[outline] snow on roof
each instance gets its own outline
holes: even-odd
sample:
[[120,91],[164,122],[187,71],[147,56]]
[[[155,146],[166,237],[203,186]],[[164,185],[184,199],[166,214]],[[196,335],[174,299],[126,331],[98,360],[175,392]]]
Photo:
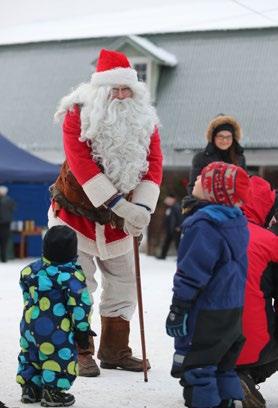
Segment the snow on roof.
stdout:
[[135,43],[139,45],[139,46],[147,51],[159,60],[161,64],[173,67],[177,65],[178,62],[176,57],[172,54],[162,48],[157,46],[153,43],[147,39],[134,35],[132,35],[128,37]]
[[174,2],[158,7],[153,6],[137,9],[131,8],[119,11],[102,12],[98,11],[93,14],[86,14],[82,17],[78,16],[67,19],[59,20],[35,22],[25,25],[8,26],[0,28],[0,45],[21,43],[78,39],[104,37],[111,37],[129,35],[181,32],[192,31],[223,30],[274,27],[278,27],[278,0],[196,0],[178,3]]

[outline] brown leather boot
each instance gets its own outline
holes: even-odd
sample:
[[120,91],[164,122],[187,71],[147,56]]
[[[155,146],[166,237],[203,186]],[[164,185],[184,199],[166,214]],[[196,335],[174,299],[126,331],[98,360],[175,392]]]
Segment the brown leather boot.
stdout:
[[86,349],[82,349],[78,346],[77,345],[78,354],[78,358],[79,376],[88,377],[95,377],[99,375],[100,375],[100,371],[93,357],[95,350],[94,345],[93,336],[91,333],[89,336],[89,347]]
[[[132,350],[128,347],[130,327],[129,321],[124,320],[120,317],[102,317],[101,318],[102,328],[100,345],[98,353],[98,357],[101,361],[100,366],[101,368],[112,369],[120,368],[127,371],[132,371],[136,372],[143,371],[143,361],[132,356]],[[147,361],[147,368],[150,369],[149,361]]]

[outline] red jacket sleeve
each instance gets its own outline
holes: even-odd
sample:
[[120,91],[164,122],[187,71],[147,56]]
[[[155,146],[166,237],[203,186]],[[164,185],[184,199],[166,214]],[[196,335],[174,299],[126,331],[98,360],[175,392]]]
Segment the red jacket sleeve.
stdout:
[[90,148],[86,142],[81,142],[79,139],[81,133],[80,118],[79,109],[76,105],[73,111],[68,111],[65,117],[63,125],[63,138],[65,154],[70,168],[72,172],[77,180],[81,185],[101,172],[101,170],[97,164],[93,161],[90,152]]
[[158,185],[160,185],[162,181],[162,171],[163,157],[161,149],[159,132],[157,128],[155,128],[155,130],[152,136],[151,135],[151,140],[149,152],[148,157],[149,167],[148,171],[144,177],[143,176],[143,180],[147,180],[152,181]]

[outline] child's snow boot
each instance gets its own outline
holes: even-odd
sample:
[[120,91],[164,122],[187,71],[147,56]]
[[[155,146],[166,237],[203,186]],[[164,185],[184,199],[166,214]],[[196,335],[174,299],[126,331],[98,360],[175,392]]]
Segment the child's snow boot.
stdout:
[[42,393],[42,389],[34,384],[30,383],[27,383],[22,386],[22,391],[21,402],[24,403],[35,403],[41,401]]
[[74,404],[75,400],[74,396],[72,394],[63,392],[59,389],[50,387],[44,387],[42,394],[41,405],[41,406],[46,407],[59,407],[70,406]]

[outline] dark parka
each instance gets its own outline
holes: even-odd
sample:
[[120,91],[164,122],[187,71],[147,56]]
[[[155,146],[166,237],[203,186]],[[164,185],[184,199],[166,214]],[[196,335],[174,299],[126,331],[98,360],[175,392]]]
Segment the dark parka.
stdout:
[[[190,173],[188,188],[188,192],[191,193],[195,182],[197,177],[201,172],[201,170],[209,164],[216,161],[223,161],[227,163],[235,164],[245,169],[246,169],[246,164],[245,157],[243,153],[244,151],[239,142],[242,136],[242,132],[238,122],[234,118],[230,116],[219,116],[211,121],[206,132],[206,138],[208,143],[205,149],[195,154],[192,160],[192,165]],[[235,152],[236,159],[236,163],[232,163],[232,161],[229,156],[229,151],[223,151],[217,148],[213,142],[213,133],[216,128],[225,123],[232,125],[234,129],[234,141],[233,141]]]

